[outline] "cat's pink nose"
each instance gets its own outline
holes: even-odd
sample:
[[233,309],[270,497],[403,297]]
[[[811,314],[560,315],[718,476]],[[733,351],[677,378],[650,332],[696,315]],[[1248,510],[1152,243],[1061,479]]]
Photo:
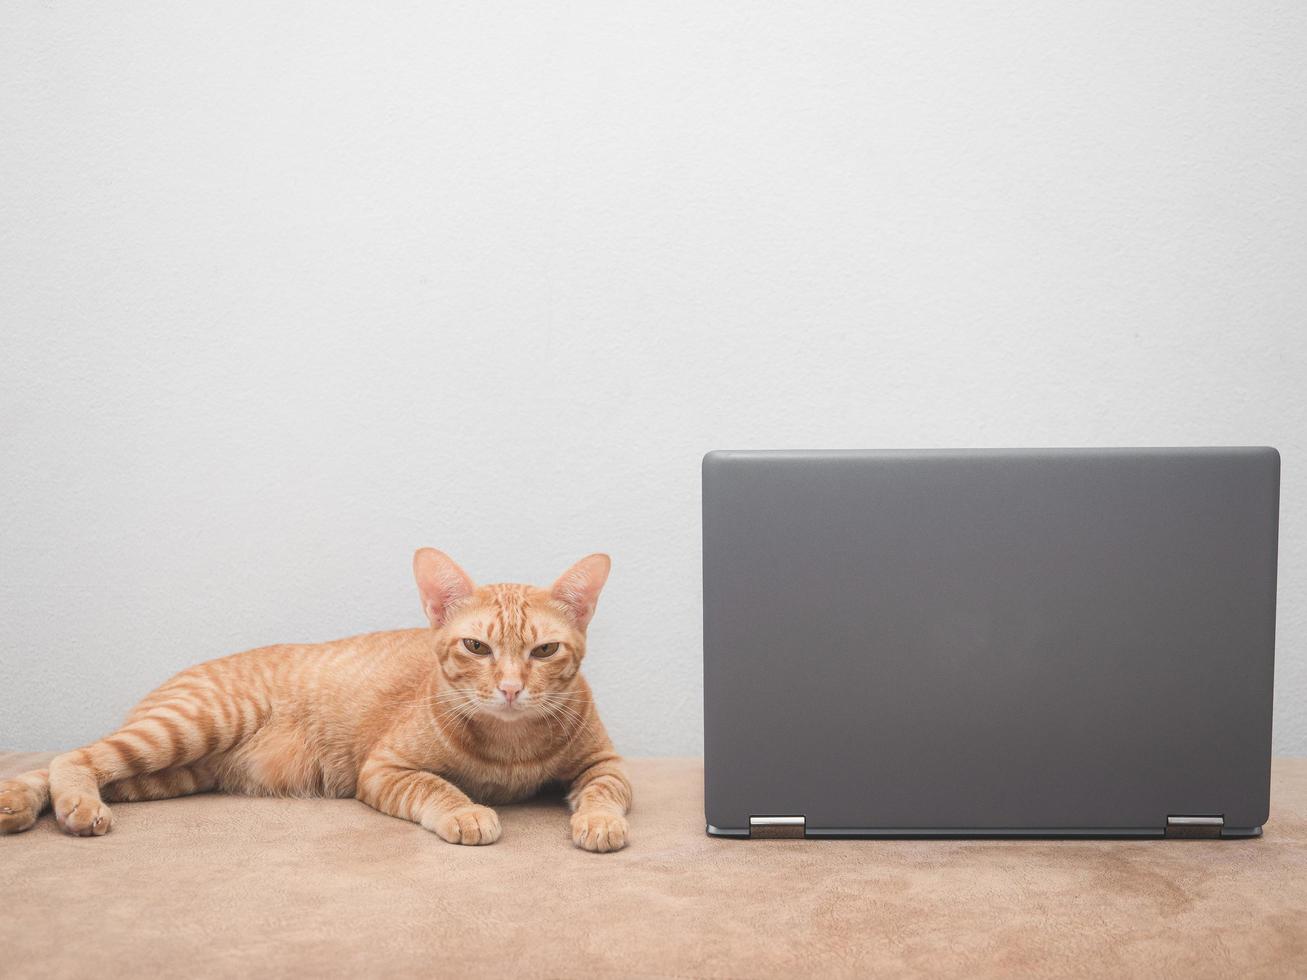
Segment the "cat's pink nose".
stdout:
[[502,681],[499,685],[499,689],[507,702],[510,706],[522,690],[522,685],[520,682]]

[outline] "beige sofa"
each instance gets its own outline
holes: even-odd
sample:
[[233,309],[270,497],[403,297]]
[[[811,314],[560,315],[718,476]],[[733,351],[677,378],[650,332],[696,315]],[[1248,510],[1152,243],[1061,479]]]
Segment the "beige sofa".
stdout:
[[[1245,841],[727,841],[704,836],[701,762],[693,759],[634,759],[633,845],[612,856],[584,853],[570,846],[563,804],[557,799],[501,809],[504,839],[489,848],[454,847],[413,825],[382,816],[355,802],[250,799],[213,795],[153,803],[115,805],[116,828],[104,838],[77,839],[61,835],[48,815],[30,832],[0,839],[0,977],[227,976],[624,976],[783,977],[949,974],[964,976],[1307,976],[1307,759],[1278,759],[1274,769],[1272,818],[1262,839]],[[0,773],[31,767],[49,756],[0,754]]]

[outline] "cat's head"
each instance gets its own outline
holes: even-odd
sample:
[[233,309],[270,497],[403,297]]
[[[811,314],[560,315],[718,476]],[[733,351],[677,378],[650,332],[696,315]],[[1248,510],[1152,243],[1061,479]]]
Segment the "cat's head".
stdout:
[[575,563],[548,589],[518,584],[477,585],[451,558],[436,549],[422,548],[414,555],[414,572],[425,613],[432,625],[440,668],[453,692],[461,692],[463,697],[451,696],[451,709],[457,704],[507,722],[551,713],[564,715],[575,706],[566,698],[585,653],[586,630],[611,567],[607,554],[592,554]]

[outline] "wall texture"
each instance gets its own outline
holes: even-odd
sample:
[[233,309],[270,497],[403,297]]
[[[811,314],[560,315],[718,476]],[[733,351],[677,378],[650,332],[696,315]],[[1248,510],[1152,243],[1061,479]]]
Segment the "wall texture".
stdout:
[[191,662],[269,641],[318,639],[421,622],[408,564],[416,545],[445,548],[479,578],[546,581],[587,550],[611,551],[615,570],[595,624],[589,670],[620,748],[631,753],[695,753],[701,745],[698,459],[709,448],[1273,443],[1284,455],[1276,748],[1307,754],[1307,6],[1295,2],[605,3],[6,4],[0,15],[0,741],[14,749],[70,746],[106,731],[146,689]]

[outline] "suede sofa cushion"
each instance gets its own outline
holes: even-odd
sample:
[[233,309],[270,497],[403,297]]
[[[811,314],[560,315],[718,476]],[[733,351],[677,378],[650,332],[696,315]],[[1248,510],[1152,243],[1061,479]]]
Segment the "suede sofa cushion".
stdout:
[[[730,841],[704,836],[701,762],[696,759],[631,759],[635,795],[632,845],[620,854],[588,854],[570,846],[564,805],[558,797],[500,809],[504,838],[492,847],[450,846],[417,826],[380,815],[353,801],[254,799],[209,795],[169,801],[114,805],[116,828],[104,838],[76,839],[61,834],[48,814],[30,832],[0,839],[0,975],[53,977],[302,975],[318,977],[391,975],[752,977],[947,973],[970,976],[1307,976],[1307,758],[1275,760],[1271,817],[1264,838],[1244,841]],[[4,775],[37,765],[48,755],[0,754]]]

